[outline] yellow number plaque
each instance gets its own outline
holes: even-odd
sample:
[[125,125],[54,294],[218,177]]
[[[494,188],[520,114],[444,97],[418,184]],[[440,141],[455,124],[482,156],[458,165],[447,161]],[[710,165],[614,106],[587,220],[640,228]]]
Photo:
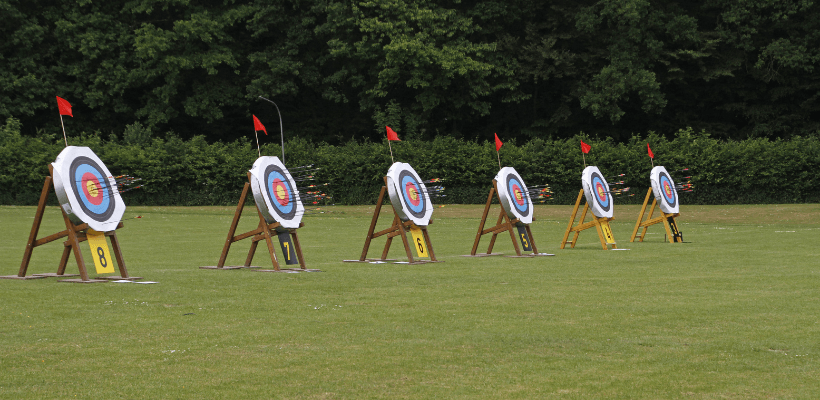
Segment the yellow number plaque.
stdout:
[[111,258],[109,248],[105,236],[103,232],[99,232],[89,228],[86,233],[88,241],[90,247],[97,274],[114,273],[115,271]]

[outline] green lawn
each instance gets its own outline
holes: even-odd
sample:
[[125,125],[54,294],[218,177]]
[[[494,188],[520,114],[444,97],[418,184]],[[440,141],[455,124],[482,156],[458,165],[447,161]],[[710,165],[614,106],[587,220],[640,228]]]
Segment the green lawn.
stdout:
[[[478,224],[482,206],[447,206],[436,210],[430,233],[440,264],[414,265],[341,263],[360,255],[373,207],[327,207],[324,214],[307,215],[300,236],[308,267],[323,271],[300,274],[202,270],[197,267],[216,264],[233,214],[233,207],[130,207],[124,228],[118,233],[130,274],[159,284],[67,284],[52,278],[26,281],[0,280],[0,398],[319,398],[481,398],[504,399],[569,398],[717,399],[820,398],[820,250],[820,204],[774,206],[682,206],[679,224],[686,244],[668,244],[661,225],[651,227],[645,243],[627,243],[639,210],[638,206],[617,206],[612,230],[619,246],[631,251],[602,251],[594,230],[583,232],[576,249],[558,250],[572,208],[568,206],[537,206],[532,231],[538,249],[557,256],[526,259],[497,257],[467,258]],[[0,275],[16,275],[34,215],[34,207],[0,207]],[[36,249],[29,273],[56,272],[62,246],[56,242]],[[60,231],[62,222],[58,208],[49,206],[39,237]],[[248,241],[235,244],[228,264],[243,263]],[[253,265],[271,267],[265,248],[261,245]],[[241,231],[255,227],[253,207],[247,207]],[[501,236],[495,250],[512,254],[509,238]],[[385,239],[375,239],[370,255],[378,256]],[[401,242],[395,239],[391,257],[402,258]],[[91,277],[96,276],[87,245],[83,245]],[[385,227],[391,216],[385,207],[379,227]],[[72,257],[67,272],[78,272]]]

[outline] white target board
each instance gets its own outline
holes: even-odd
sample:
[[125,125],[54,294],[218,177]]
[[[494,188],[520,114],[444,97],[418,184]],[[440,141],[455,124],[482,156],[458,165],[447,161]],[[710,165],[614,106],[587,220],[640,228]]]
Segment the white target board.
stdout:
[[612,218],[614,206],[613,201],[608,184],[606,180],[600,171],[596,166],[587,166],[582,173],[582,183],[586,200],[593,214],[600,218]]
[[396,162],[389,169],[387,173],[387,183],[388,193],[393,207],[399,217],[403,221],[411,221],[418,226],[428,226],[433,212],[433,207],[426,188],[416,172],[409,164]]
[[650,173],[650,181],[654,196],[662,212],[669,214],[675,214],[679,213],[679,203],[678,194],[674,182],[671,177],[663,166],[655,166]]
[[294,229],[298,228],[304,213],[304,207],[300,197],[294,180],[284,165],[278,157],[262,156],[255,161],[251,170],[251,187],[255,202],[267,223],[279,222],[281,226],[277,231],[284,231],[284,229]]
[[87,223],[91,229],[101,232],[107,232],[114,231],[119,223],[126,208],[117,189],[116,181],[105,165],[89,147],[67,146],[58,156],[52,164],[55,191],[61,206],[73,223],[78,224]]
[[527,188],[523,180],[514,168],[510,167],[504,167],[498,173],[495,178],[498,190],[498,195],[502,206],[510,219],[516,219],[525,224],[531,224],[533,219],[533,205]]

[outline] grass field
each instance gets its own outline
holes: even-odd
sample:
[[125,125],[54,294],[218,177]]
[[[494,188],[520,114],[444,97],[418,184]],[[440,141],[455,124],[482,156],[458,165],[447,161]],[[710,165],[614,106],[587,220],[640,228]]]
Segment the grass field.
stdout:
[[[584,231],[575,250],[557,249],[572,207],[537,206],[532,230],[539,249],[557,256],[531,259],[460,257],[470,251],[482,206],[447,206],[436,210],[430,232],[437,256],[446,262],[426,265],[353,264],[340,261],[359,257],[373,207],[328,207],[325,213],[306,216],[300,236],[308,266],[323,272],[299,274],[201,270],[197,267],[216,264],[233,214],[232,207],[131,207],[125,212],[128,219],[119,234],[129,272],[158,284],[66,284],[52,278],[26,281],[0,280],[0,398],[291,398],[295,399],[424,398],[473,398],[518,399],[557,398],[701,399],[820,398],[820,204],[748,206],[682,206],[679,222],[686,244],[665,244],[663,227],[651,226],[645,243],[627,243],[639,209],[635,206],[617,206],[613,234],[625,251],[602,251],[594,231]],[[16,275],[34,214],[34,207],[0,207],[0,275]],[[55,272],[62,246],[56,242],[36,249],[29,273]],[[40,236],[60,231],[62,222],[57,207],[48,207]],[[235,244],[228,264],[242,264],[248,243]],[[271,267],[265,249],[261,245],[253,265]],[[241,231],[255,227],[253,208],[247,208]],[[510,239],[501,236],[495,250],[512,254]],[[402,258],[401,241],[394,241],[391,257]],[[377,256],[384,241],[376,239],[370,256]],[[379,227],[385,227],[391,218],[386,207]],[[67,272],[78,272],[72,257]]]

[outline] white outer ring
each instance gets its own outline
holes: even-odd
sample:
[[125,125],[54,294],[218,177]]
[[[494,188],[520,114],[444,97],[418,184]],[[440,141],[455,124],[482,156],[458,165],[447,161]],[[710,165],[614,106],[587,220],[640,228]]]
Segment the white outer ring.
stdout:
[[[524,181],[514,168],[510,167],[503,167],[498,173],[494,179],[498,188],[498,194],[502,207],[505,211],[510,219],[518,219],[520,222],[528,225],[532,223],[533,217],[533,204],[529,195],[529,193]],[[521,184],[524,197],[528,204],[529,214],[525,216],[518,211],[513,202],[514,200],[509,197],[507,191],[507,186],[506,182],[509,175],[513,175]]]
[[[433,212],[433,206],[426,187],[414,169],[407,163],[395,162],[389,169],[386,176],[388,192],[392,205],[397,214],[402,221],[406,221],[411,220],[416,226],[428,226]],[[400,181],[399,176],[402,171],[407,171],[415,178],[419,185],[420,193],[425,201],[424,215],[420,218],[413,215],[404,200],[400,186]]]
[[[89,147],[68,146],[60,153],[52,164],[53,168],[53,183],[60,205],[74,224],[87,223],[90,228],[100,232],[107,232],[114,231],[119,223],[126,208],[117,189],[116,181],[105,165]],[[99,222],[87,215],[80,205],[81,200],[77,198],[72,190],[68,189],[71,185],[70,168],[72,163],[76,158],[82,156],[87,157],[99,165],[113,192],[113,198],[108,200],[114,202],[114,210],[112,214],[107,220]]]
[[[658,204],[661,211],[668,214],[675,214],[679,213],[680,199],[674,181],[671,176],[663,166],[655,166],[650,173],[650,182],[654,196]],[[665,172],[669,179],[675,195],[675,207],[670,207],[667,203],[663,194],[660,182],[660,176],[661,172]]]
[[[299,193],[294,180],[292,176],[282,162],[276,156],[262,156],[257,159],[250,170],[251,176],[251,187],[255,202],[260,211],[268,224],[279,222],[282,228],[287,229],[294,229],[298,228],[304,213],[304,207]],[[273,200],[263,186],[265,169],[272,164],[280,168],[285,174],[285,176],[294,192],[293,199],[296,209],[294,216],[289,220],[285,220],[281,219],[274,209]]]
[[[614,199],[610,192],[610,188],[605,178],[599,169],[595,166],[587,166],[582,173],[582,183],[586,199],[593,214],[600,218],[612,218],[614,213]],[[592,174],[596,171],[601,178],[605,187],[610,204],[609,210],[607,211],[600,207],[595,198],[598,195],[593,191],[592,182]]]

